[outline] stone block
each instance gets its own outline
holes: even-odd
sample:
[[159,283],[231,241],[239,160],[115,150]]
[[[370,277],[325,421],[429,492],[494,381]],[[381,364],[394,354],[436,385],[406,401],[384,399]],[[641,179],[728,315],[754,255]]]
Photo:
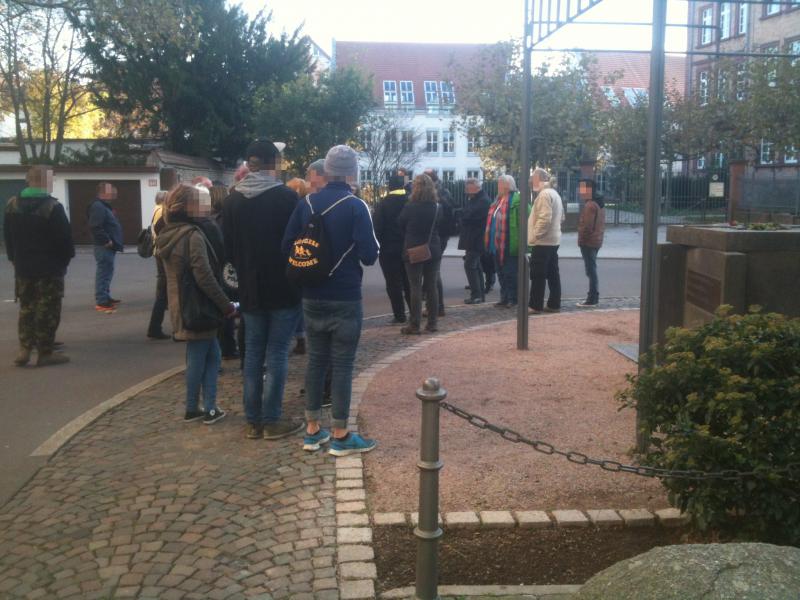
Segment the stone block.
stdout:
[[374,525],[387,526],[403,526],[407,525],[407,522],[405,513],[399,512],[392,512],[390,513],[375,513],[373,516],[373,521]]
[[552,521],[545,511],[513,511],[518,524],[522,528],[547,528],[552,526]]
[[357,579],[377,579],[376,565],[372,562],[348,562],[340,565],[339,570],[341,578],[350,580]]
[[367,514],[363,513],[339,513],[337,516],[337,526],[342,527],[369,526],[369,518]]
[[677,527],[685,525],[689,523],[689,515],[685,513],[681,513],[679,509],[673,508],[668,508],[655,511],[656,518],[661,525],[667,527]]
[[598,528],[605,527],[624,526],[624,521],[615,510],[609,509],[600,509],[598,510],[587,510],[586,512],[591,522]]
[[590,524],[588,519],[580,510],[554,510],[552,513],[558,527],[586,527]]
[[374,582],[370,579],[366,580],[342,581],[340,589],[340,600],[350,600],[371,599],[375,597]]
[[626,525],[631,527],[646,526],[653,526],[655,522],[655,516],[646,509],[620,509],[619,513]]
[[337,555],[338,563],[341,564],[346,562],[361,561],[370,561],[374,560],[374,551],[372,547],[367,545],[339,545]]
[[337,543],[342,544],[349,544],[372,543],[372,529],[369,527],[341,527],[337,529]]
[[450,512],[444,514],[444,520],[447,527],[452,528],[474,528],[480,526],[480,519],[476,513],[471,511],[464,511],[462,512]]
[[516,522],[510,511],[481,511],[479,514],[482,525],[501,528],[510,528],[516,526]]

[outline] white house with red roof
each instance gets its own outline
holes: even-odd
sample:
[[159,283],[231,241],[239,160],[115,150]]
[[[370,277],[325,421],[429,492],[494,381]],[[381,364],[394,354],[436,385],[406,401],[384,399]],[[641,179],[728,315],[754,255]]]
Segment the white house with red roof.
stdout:
[[[452,181],[469,177],[482,178],[481,160],[477,153],[477,138],[469,137],[456,128],[453,110],[460,92],[450,77],[455,65],[468,66],[485,46],[477,44],[359,42],[334,40],[331,60],[332,68],[354,67],[372,78],[374,97],[380,113],[396,113],[404,126],[398,132],[398,144],[413,144],[418,151],[409,154],[419,155],[414,164],[400,164],[414,173],[429,168],[435,169],[443,181]],[[370,171],[363,159],[359,182],[369,182],[382,179]]]

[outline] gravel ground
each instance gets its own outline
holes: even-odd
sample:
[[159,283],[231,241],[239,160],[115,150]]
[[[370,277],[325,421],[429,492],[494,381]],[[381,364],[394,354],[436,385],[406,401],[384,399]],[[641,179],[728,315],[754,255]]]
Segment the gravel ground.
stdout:
[[[620,410],[613,394],[625,386],[625,375],[635,370],[635,365],[608,347],[609,342],[636,342],[638,335],[638,311],[619,311],[537,317],[530,320],[531,351],[517,352],[513,322],[455,336],[427,347],[380,372],[368,388],[360,413],[366,431],[379,440],[380,450],[365,456],[371,511],[416,511],[418,482],[419,401],[410,395],[395,392],[430,375],[439,377],[449,393],[448,401],[500,425],[509,426],[525,436],[550,442],[559,448],[586,452],[589,456],[631,462],[629,453],[635,443],[634,428],[635,416],[632,410]],[[539,454],[527,446],[512,444],[487,431],[479,430],[444,411],[441,420],[441,457],[444,462],[440,484],[440,510],[534,509],[661,508],[669,505],[658,481],[571,464],[563,458]]]

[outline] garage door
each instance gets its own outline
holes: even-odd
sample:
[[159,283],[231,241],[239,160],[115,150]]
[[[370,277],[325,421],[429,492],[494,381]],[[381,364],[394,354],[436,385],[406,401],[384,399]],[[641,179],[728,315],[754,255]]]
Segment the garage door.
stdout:
[[68,180],[69,209],[73,239],[76,244],[92,244],[92,239],[88,224],[87,209],[96,196],[96,185],[102,181],[111,181],[118,191],[117,199],[110,203],[122,226],[123,232],[123,240],[126,245],[134,245],[142,227],[141,208],[141,189],[139,180]]

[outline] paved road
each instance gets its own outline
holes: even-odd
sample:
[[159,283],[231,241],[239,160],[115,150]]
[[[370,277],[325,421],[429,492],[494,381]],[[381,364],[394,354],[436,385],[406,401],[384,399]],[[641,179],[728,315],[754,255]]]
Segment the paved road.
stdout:
[[[17,307],[13,302],[13,272],[5,257],[0,257],[0,381],[0,409],[5,418],[0,419],[0,506],[44,463],[44,459],[31,457],[31,452],[62,426],[87,410],[134,384],[183,362],[183,346],[169,342],[150,342],[144,336],[154,291],[155,268],[152,260],[142,260],[133,252],[118,256],[116,273],[112,287],[113,294],[124,300],[120,308],[114,315],[97,314],[93,309],[93,286],[94,260],[89,250],[81,249],[70,267],[59,339],[63,341],[73,361],[68,365],[44,369],[16,368],[11,365],[17,346],[16,329]],[[639,296],[640,262],[633,260],[600,260],[601,293],[611,296]],[[365,316],[376,318],[390,312],[380,271],[377,266],[365,270]],[[446,258],[443,263],[446,304],[460,305],[464,296],[464,277],[461,258]],[[585,294],[586,281],[581,260],[569,259],[561,261],[564,296],[576,298]],[[497,299],[496,290],[490,298]]]

